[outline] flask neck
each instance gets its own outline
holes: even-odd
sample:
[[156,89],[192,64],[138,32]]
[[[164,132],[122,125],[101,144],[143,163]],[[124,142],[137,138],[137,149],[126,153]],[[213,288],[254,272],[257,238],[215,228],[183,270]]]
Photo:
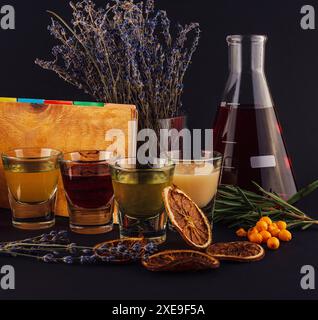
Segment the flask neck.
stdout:
[[241,106],[246,105],[257,108],[260,107],[272,107],[273,103],[264,72],[264,63],[266,36],[256,35],[249,36],[237,35],[227,37],[227,41],[229,46],[229,64],[230,72],[223,96],[223,104],[231,104],[231,106]]
[[227,40],[229,48],[229,69],[231,73],[244,73],[259,72],[263,73],[264,71],[265,52],[266,36],[255,35],[249,36],[244,36],[236,35],[234,36],[229,36]]

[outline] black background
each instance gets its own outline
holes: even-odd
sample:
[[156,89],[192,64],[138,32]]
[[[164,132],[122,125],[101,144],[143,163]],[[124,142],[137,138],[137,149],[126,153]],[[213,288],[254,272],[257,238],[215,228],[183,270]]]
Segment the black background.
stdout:
[[[243,263],[221,262],[220,269],[194,273],[152,273],[143,268],[139,263],[128,265],[83,266],[79,265],[72,266],[61,264],[47,264],[33,260],[5,257],[0,255],[0,266],[10,264],[15,268],[16,280],[16,290],[8,291],[0,290],[0,301],[10,299],[53,300],[83,300],[117,300],[113,305],[126,304],[126,300],[169,300],[168,304],[175,304],[177,300],[185,300],[192,299],[195,304],[199,304],[206,300],[271,300],[282,299],[287,300],[304,299],[309,300],[318,299],[318,290],[303,290],[299,284],[303,276],[300,272],[302,265],[312,265],[318,273],[317,240],[317,229],[311,229],[305,232],[299,231],[294,233],[294,238],[291,243],[282,243],[281,248],[276,251],[266,250],[266,256],[262,261],[253,263]],[[0,222],[1,240],[17,240],[39,235],[39,232],[28,232],[12,229],[9,212],[0,212],[1,217]],[[116,227],[111,234],[96,236],[87,236],[71,235],[71,241],[86,246],[117,238],[118,231]],[[221,225],[215,225],[213,236],[215,242],[225,242],[238,240],[233,231]],[[168,240],[161,249],[189,249],[179,235],[173,232],[168,232]],[[55,229],[67,228],[68,220],[59,217]],[[222,310],[223,314],[228,310]]]
[[[318,69],[318,30],[302,30],[300,26],[300,8],[306,4],[312,4],[318,10],[318,1],[284,0],[224,0],[220,1],[198,0],[156,0],[158,9],[166,9],[172,21],[184,24],[194,21],[201,23],[202,35],[200,45],[187,76],[183,102],[188,112],[191,126],[197,128],[211,128],[216,109],[221,97],[227,77],[227,45],[225,39],[228,34],[267,34],[269,38],[266,54],[266,74],[278,113],[283,126],[288,147],[293,163],[298,184],[302,186],[317,178],[317,156],[318,148],[316,134],[318,107],[317,73]],[[0,85],[0,96],[78,100],[82,99],[91,100],[85,94],[61,80],[54,73],[43,70],[34,64],[35,58],[51,58],[50,53],[54,41],[46,29],[51,19],[45,10],[53,10],[70,19],[71,11],[67,1],[61,0],[22,1],[10,0],[1,3],[14,5],[16,12],[16,31],[0,31],[0,66],[1,70]],[[102,5],[106,0],[96,0],[95,3]]]
[[[306,4],[312,4],[318,11],[318,1],[278,0],[257,1],[253,0],[224,0],[220,1],[198,0],[157,0],[157,7],[168,11],[169,16],[174,22],[188,23],[192,21],[201,23],[202,36],[200,45],[187,76],[184,98],[184,104],[187,108],[192,128],[211,128],[214,115],[224,88],[227,76],[227,47],[225,39],[228,34],[267,34],[269,38],[266,55],[266,72],[271,91],[283,126],[289,151],[292,157],[297,181],[301,187],[317,178],[317,144],[318,90],[317,82],[318,62],[318,30],[303,31],[300,26],[300,8]],[[20,275],[20,286],[17,294],[0,294],[4,298],[16,297],[23,298],[138,298],[202,298],[310,298],[316,296],[299,289],[299,269],[302,264],[314,262],[309,259],[317,252],[307,244],[315,242],[316,234],[311,231],[295,240],[295,251],[291,248],[278,254],[272,254],[273,258],[265,264],[259,265],[252,270],[242,265],[234,271],[224,271],[223,276],[212,275],[208,283],[204,275],[197,276],[155,277],[145,272],[138,279],[135,267],[130,267],[129,271],[110,269],[113,279],[108,278],[109,274],[99,269],[94,271],[101,278],[93,277],[83,268],[76,271],[64,266],[48,266],[45,270],[31,262],[16,262],[17,270]],[[65,83],[54,74],[43,70],[34,64],[35,58],[50,58],[50,50],[54,43],[47,30],[50,19],[46,9],[54,10],[69,19],[71,13],[67,1],[60,0],[34,1],[1,0],[0,5],[13,4],[16,10],[16,31],[0,31],[0,96],[25,97],[76,100],[92,100],[81,92]],[[311,197],[311,212],[316,212],[315,197]],[[61,287],[52,287],[52,292],[47,288],[54,285],[56,279],[65,279],[57,283]],[[222,228],[217,234],[225,233],[220,239],[230,239]],[[273,273],[273,284],[268,280],[274,267],[278,273]],[[299,261],[297,255],[306,251],[303,261]],[[249,277],[253,280],[251,286],[244,286]],[[17,235],[9,232],[4,235],[12,237]],[[42,273],[41,281],[35,278]],[[99,4],[103,4],[105,0],[95,1]],[[118,279],[118,286],[114,284],[114,279]],[[110,291],[106,290],[107,285],[111,285]],[[224,267],[233,270],[231,265]],[[185,281],[190,278],[188,286]],[[1,259],[0,264],[6,261]],[[215,284],[217,291],[213,290]]]

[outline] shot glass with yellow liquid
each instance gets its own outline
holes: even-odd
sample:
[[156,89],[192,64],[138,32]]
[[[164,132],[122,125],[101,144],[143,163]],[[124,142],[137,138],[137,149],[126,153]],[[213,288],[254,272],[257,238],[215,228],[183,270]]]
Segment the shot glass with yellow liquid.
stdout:
[[136,159],[121,159],[111,166],[111,171],[115,198],[119,207],[119,220],[120,234],[121,238],[134,237],[143,237],[147,240],[159,243],[166,241],[167,215],[165,211],[162,195],[164,189],[172,184],[174,169],[174,164],[170,160],[158,159],[152,164],[141,166],[136,163]]
[[35,230],[49,228],[55,224],[54,210],[59,174],[59,162],[62,155],[59,151],[51,149],[41,148],[25,148],[12,150],[2,154],[2,158],[8,190],[10,206],[12,211],[13,219],[12,217],[13,226],[20,229]]

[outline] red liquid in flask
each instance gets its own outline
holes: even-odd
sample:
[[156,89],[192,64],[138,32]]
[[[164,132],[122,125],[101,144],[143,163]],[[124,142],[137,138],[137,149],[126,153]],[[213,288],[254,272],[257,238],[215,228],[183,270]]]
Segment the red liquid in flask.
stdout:
[[219,108],[214,128],[214,149],[224,154],[224,166],[223,170],[222,183],[227,184],[237,185],[248,190],[256,191],[257,189],[252,181],[257,183],[267,190],[276,192],[282,197],[287,199],[297,192],[296,188],[290,162],[275,111],[273,107],[240,106],[239,108],[228,106],[224,106]]
[[218,110],[214,124],[214,149],[224,155],[224,165],[222,183],[236,185],[248,190],[257,191],[257,187],[253,184],[253,180],[266,190],[274,192],[287,199],[297,192],[295,181],[285,143],[282,134],[282,130],[274,108],[264,72],[264,57],[266,37],[258,35],[246,36],[235,35],[227,38],[229,49],[229,63],[230,73],[221,105]]

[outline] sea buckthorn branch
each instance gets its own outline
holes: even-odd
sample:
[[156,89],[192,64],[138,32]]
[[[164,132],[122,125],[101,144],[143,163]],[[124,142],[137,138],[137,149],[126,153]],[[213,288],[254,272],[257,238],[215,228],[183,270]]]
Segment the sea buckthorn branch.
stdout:
[[218,191],[214,214],[214,222],[218,223],[219,222],[224,223],[230,227],[245,227],[249,228],[255,225],[262,216],[268,216],[276,220],[286,220],[289,229],[298,228],[307,229],[314,225],[318,225],[318,220],[313,219],[294,205],[306,196],[310,194],[318,188],[318,181],[315,181],[300,191],[287,201],[283,199],[276,194],[265,190],[255,183],[260,193],[256,193],[244,190],[236,186],[228,185],[221,185]]

